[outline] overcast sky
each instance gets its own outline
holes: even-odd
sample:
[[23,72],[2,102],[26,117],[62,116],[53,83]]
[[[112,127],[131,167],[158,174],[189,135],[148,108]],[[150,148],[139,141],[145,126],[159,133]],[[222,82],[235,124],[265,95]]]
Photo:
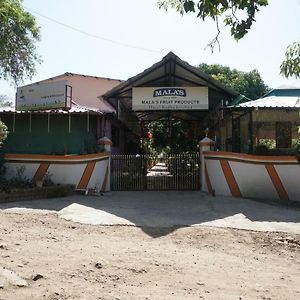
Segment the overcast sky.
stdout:
[[[38,45],[38,51],[44,62],[38,66],[37,73],[32,82],[44,79],[68,72],[120,79],[127,79],[149,67],[171,51],[192,65],[196,65],[203,62],[210,64],[217,63],[243,71],[258,70],[266,84],[273,87],[284,84],[291,84],[300,86],[300,82],[293,79],[287,81],[279,73],[280,64],[283,60],[286,47],[289,43],[300,40],[300,0],[269,0],[270,4],[258,13],[256,22],[249,33],[239,42],[234,41],[230,34],[228,29],[221,25],[221,52],[216,48],[213,54],[206,46],[216,34],[216,28],[213,22],[202,22],[192,14],[181,16],[173,11],[166,12],[158,8],[155,0],[117,0],[113,1],[99,0],[24,0],[23,5],[34,15],[41,29],[42,38]],[[4,81],[0,81],[0,94],[6,94],[14,99],[15,88]],[[27,80],[24,84],[31,83]],[[74,30],[70,27],[80,30]]]

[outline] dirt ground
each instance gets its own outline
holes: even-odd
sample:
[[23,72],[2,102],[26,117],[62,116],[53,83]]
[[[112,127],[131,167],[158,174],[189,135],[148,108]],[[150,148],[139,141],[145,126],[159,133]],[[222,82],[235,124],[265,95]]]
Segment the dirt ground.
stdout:
[[[29,283],[29,287],[3,286],[0,290],[0,299],[47,299],[51,300],[66,299],[212,299],[300,299],[300,236],[283,233],[266,233],[242,230],[205,227],[165,228],[138,228],[130,226],[102,226],[84,225],[63,220],[54,215],[16,214],[0,213],[0,269],[4,268],[13,271]],[[43,276],[35,280],[31,280],[38,274]]]

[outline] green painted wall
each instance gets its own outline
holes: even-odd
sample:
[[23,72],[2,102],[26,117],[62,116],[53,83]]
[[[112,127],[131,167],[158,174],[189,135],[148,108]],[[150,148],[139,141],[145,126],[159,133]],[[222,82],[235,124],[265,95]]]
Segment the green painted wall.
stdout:
[[87,128],[87,115],[80,114],[76,115],[71,115],[71,131],[69,134],[69,120],[67,114],[51,114],[50,119],[50,132],[48,132],[48,118],[47,114],[32,114],[31,119],[31,131],[30,128],[30,116],[28,113],[16,114],[15,129],[13,133],[13,113],[4,113],[0,115],[1,120],[8,126],[10,132],[6,141],[5,141],[1,150],[6,153],[18,153],[41,154],[79,154],[92,153],[96,152],[96,138],[97,116],[90,116],[90,129],[88,133]]

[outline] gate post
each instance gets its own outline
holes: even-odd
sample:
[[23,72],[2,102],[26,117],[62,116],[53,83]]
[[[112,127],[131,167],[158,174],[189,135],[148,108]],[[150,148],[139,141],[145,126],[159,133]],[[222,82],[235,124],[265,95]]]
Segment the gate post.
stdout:
[[212,146],[214,146],[215,142],[209,138],[208,137],[204,137],[199,143],[200,154],[201,170],[200,178],[201,186],[201,191],[208,192],[208,190],[206,182],[206,169],[204,156],[204,152],[206,151],[210,151]]
[[112,142],[108,137],[104,136],[97,141],[97,144],[100,149],[98,149],[102,152],[103,151],[108,153],[109,157],[106,170],[105,171],[105,175],[102,186],[100,190],[100,192],[104,192],[111,191],[111,150]]

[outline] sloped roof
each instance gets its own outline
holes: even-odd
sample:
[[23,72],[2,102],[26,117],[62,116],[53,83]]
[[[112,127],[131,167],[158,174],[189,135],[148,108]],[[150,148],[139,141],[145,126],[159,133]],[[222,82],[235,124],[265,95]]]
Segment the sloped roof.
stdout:
[[[173,79],[169,78],[173,81],[175,87],[177,82],[179,87],[183,83],[188,83],[192,86],[196,86],[206,85],[211,88],[218,91],[222,91],[230,96],[237,96],[240,94],[232,89],[222,84],[210,76],[193,66],[182,60],[172,52],[169,52],[162,60],[154,64],[150,67],[146,69],[142,72],[128,79],[104,94],[103,96],[106,98],[114,97],[116,95],[125,91],[131,87],[142,86],[146,86],[154,81],[159,79],[163,79],[167,76],[173,76]],[[173,62],[173,66],[169,64]]]
[[81,74],[75,73],[68,72],[52,77],[39,81],[40,82],[42,82],[56,79],[67,76],[77,76],[81,77],[88,78],[102,79],[116,81],[122,82],[124,80],[110,78],[106,77],[102,77],[90,75]]
[[296,90],[300,90],[300,85],[299,85],[284,84],[280,85],[273,89],[276,90],[291,90],[289,89]]
[[290,86],[284,85],[282,85],[278,87],[273,89],[263,96],[263,97],[276,96],[281,96],[286,97],[284,96],[291,97],[300,97],[300,87]]
[[256,100],[245,102],[235,106],[235,107],[262,108],[300,108],[300,97],[284,96],[270,96],[262,98]]
[[100,100],[99,102],[101,103],[97,103],[98,107],[99,108],[92,108],[100,112],[107,113],[116,113],[116,109],[101,96],[98,96],[100,97],[96,97]]
[[[225,86],[197,68],[182,60],[172,52],[169,52],[163,59],[135,76],[128,79],[105,93],[103,96],[110,103],[115,107],[117,107],[117,99],[120,101],[127,111],[132,111],[132,87],[157,87],[172,86],[176,87],[185,86],[207,86],[209,90],[209,102],[210,108],[212,108],[223,100],[227,100],[231,103],[233,99],[240,95],[239,93],[230,88]],[[138,112],[133,113],[140,120],[154,120],[172,114],[172,116],[182,119],[195,120],[202,118],[206,111],[176,111]]]
[[[82,106],[73,101],[72,102],[72,106],[70,110],[61,109],[49,110],[44,110],[32,111],[32,113],[41,113],[39,114],[46,113],[66,114],[71,113],[85,113],[89,112],[95,114],[102,114],[105,112],[101,109],[103,108],[95,108]],[[0,107],[0,113],[7,113],[11,112],[12,113],[14,112],[19,113],[23,113],[18,111],[17,110],[16,112],[15,107]],[[116,112],[114,111],[110,111],[107,113]]]

